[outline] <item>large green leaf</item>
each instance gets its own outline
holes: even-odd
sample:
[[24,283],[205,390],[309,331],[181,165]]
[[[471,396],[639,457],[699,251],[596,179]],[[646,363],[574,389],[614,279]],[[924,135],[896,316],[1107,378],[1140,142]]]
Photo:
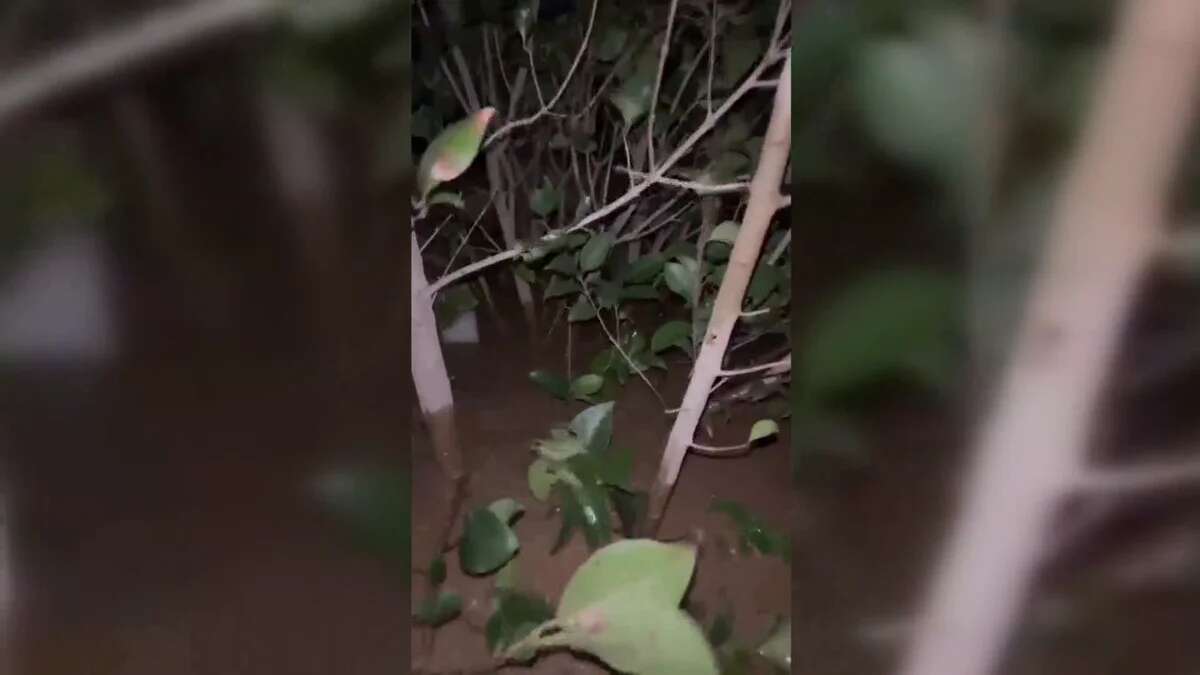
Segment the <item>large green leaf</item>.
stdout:
[[630,539],[616,542],[597,551],[577,569],[561,595],[556,615],[561,619],[568,618],[635,584],[644,584],[643,589],[656,605],[667,607],[679,607],[695,570],[696,548],[688,544],[666,543],[645,539]]
[[527,475],[530,490],[534,497],[540,501],[545,501],[549,496],[552,488],[558,479],[551,467],[550,461],[539,457],[530,464]]
[[[698,288],[698,265],[694,259],[687,258],[680,261],[666,263],[664,267],[664,278],[669,288],[684,299],[689,306],[694,304]],[[683,261],[688,259],[691,264]]]
[[612,436],[612,418],[615,402],[609,401],[591,406],[577,414],[568,427],[582,443],[589,452],[598,453],[608,449]]
[[543,296],[543,300],[549,300],[555,298],[574,294],[580,292],[582,288],[576,280],[568,277],[554,276],[547,286]]
[[702,628],[689,616],[678,608],[658,604],[650,592],[651,586],[643,583],[625,589],[603,600],[565,621],[561,642],[574,649],[590,653],[621,672],[661,675],[718,675],[719,671],[715,655],[706,640]]
[[573,305],[568,314],[568,321],[574,323],[587,321],[596,318],[597,314],[596,310],[592,303],[591,304],[585,296],[581,295]]
[[473,575],[485,575],[500,569],[519,551],[519,542],[514,532],[494,511],[487,507],[481,507],[474,510],[468,517],[460,547],[460,562],[464,571]]
[[805,395],[818,398],[841,394],[883,378],[898,375],[917,379],[921,384],[943,386],[955,372],[957,354],[955,341],[960,328],[959,290],[945,278],[935,273],[916,270],[900,269],[876,273],[858,282],[835,299],[832,305],[815,320],[799,356],[797,377]]

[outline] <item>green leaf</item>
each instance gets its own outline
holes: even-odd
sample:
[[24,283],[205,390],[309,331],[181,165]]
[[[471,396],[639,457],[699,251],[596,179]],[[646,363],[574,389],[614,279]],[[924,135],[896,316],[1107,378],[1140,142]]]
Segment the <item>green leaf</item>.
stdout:
[[757,653],[786,672],[791,672],[791,621],[787,620],[780,623],[767,640],[758,648]]
[[568,322],[581,322],[590,320],[596,317],[597,313],[591,302],[585,297],[581,295],[573,305],[568,315]]
[[931,272],[901,269],[876,273],[859,281],[836,298],[831,306],[815,320],[798,360],[798,379],[806,395],[818,398],[833,396],[870,384],[885,377],[905,376],[927,386],[940,386],[956,372],[955,341],[960,328],[959,292],[946,278]]
[[519,542],[514,531],[491,510],[485,507],[476,509],[468,517],[460,548],[460,562],[464,571],[473,575],[486,575],[499,569],[513,557],[519,549]]
[[694,303],[698,284],[696,274],[683,263],[675,262],[667,262],[664,267],[664,278],[669,288],[684,299],[690,307]]
[[534,448],[539,454],[547,459],[555,461],[564,461],[574,455],[586,452],[583,443],[570,432],[556,429],[552,431],[552,439],[540,439],[534,442]]
[[611,62],[621,55],[627,42],[628,31],[618,26],[608,25],[601,33],[595,47],[595,55],[598,60],[606,62]]
[[419,624],[437,627],[446,623],[458,616],[461,612],[463,604],[461,598],[458,594],[447,591],[440,591],[433,597],[427,598],[413,615],[414,621]]
[[558,374],[543,370],[530,371],[529,377],[533,382],[552,395],[562,400],[567,400],[570,395],[570,383],[562,376]]
[[545,501],[549,496],[552,488],[558,479],[546,459],[539,457],[530,464],[527,475],[530,490],[534,497],[540,501]]
[[518,582],[519,557],[514,557],[497,573],[494,582],[494,587],[498,590],[503,590],[516,589]]
[[564,623],[565,631],[558,640],[573,649],[591,653],[618,671],[659,675],[719,675],[715,654],[705,639],[702,629],[691,617],[677,608],[658,605],[647,593],[645,585],[625,589],[605,599]]
[[662,269],[666,259],[662,255],[654,254],[639,257],[624,271],[624,280],[629,283],[634,284],[646,283],[652,281],[659,273]]
[[504,590],[498,594],[496,610],[488,621],[485,631],[488,646],[493,654],[498,654],[522,640],[540,625],[553,618],[554,614],[553,609],[545,600],[537,596],[510,590]]
[[556,614],[556,624],[561,630],[543,639],[545,645],[561,645],[593,654],[615,669],[624,672],[663,675],[716,675],[718,671],[715,657],[699,626],[678,607],[694,573],[695,547],[640,539],[619,541],[597,551],[576,571],[563,593]]
[[408,573],[410,557],[410,503],[411,485],[409,475],[399,470],[365,467],[338,470],[320,476],[314,486],[315,495],[323,505],[346,522],[352,529],[359,542],[372,553],[383,557],[400,559],[404,573]]
[[741,225],[735,221],[724,221],[713,230],[709,238],[708,243],[717,242],[723,242],[731,246],[735,243]]
[[612,436],[612,418],[615,402],[609,401],[591,406],[577,414],[570,424],[569,429],[582,443],[589,453],[602,453],[608,449]]
[[635,285],[622,288],[620,294],[621,299],[628,300],[659,300],[659,291],[650,285]]
[[[588,547],[594,549],[609,542],[612,534],[611,522],[606,491],[595,475],[577,476],[574,470],[567,472],[576,477],[572,484],[560,481],[553,489],[562,510],[562,527],[552,552],[556,552],[569,542],[574,531],[579,530],[583,531]],[[573,469],[586,469],[586,464],[575,462],[578,456],[571,458]]]
[[549,300],[555,298],[573,294],[583,290],[578,282],[571,278],[556,276],[551,279],[543,295],[543,300]]
[[571,393],[573,397],[580,399],[585,399],[599,392],[603,385],[603,377],[595,374],[585,374],[575,379],[571,384]]
[[608,309],[615,309],[619,304],[622,294],[622,287],[620,282],[602,279],[597,284],[596,302],[601,308]]
[[579,271],[577,257],[574,253],[568,252],[564,252],[554,258],[547,264],[546,269],[568,277],[574,277]]
[[675,346],[690,355],[692,349],[691,332],[691,326],[688,322],[680,321],[672,321],[664,324],[657,329],[651,340],[651,351],[657,354]]
[[634,456],[633,450],[627,449],[620,449],[607,452],[597,459],[597,474],[599,478],[605,485],[629,491],[632,476]]
[[599,269],[607,259],[615,241],[612,236],[606,233],[597,233],[590,238],[583,248],[579,256],[579,264],[582,272],[590,272]]
[[750,307],[755,308],[761,305],[780,284],[786,279],[782,271],[776,266],[763,263],[756,268],[747,290],[747,297],[750,301]]
[[524,511],[524,507],[514,499],[508,498],[503,498],[493,502],[487,508],[499,518],[501,522],[507,525],[509,524]]
[[598,603],[623,589],[639,584],[655,606],[676,608],[681,603],[694,571],[697,550],[692,545],[660,542],[646,539],[631,539],[616,542],[597,551],[577,569],[561,595],[556,614],[559,619],[566,619]]
[[530,207],[532,211],[543,218],[547,217],[554,212],[560,207],[562,196],[561,192],[550,183],[547,178],[542,186],[534,190],[530,197]]
[[753,443],[759,440],[772,437],[778,435],[779,431],[778,424],[772,419],[763,419],[754,423],[751,430],[748,442]]

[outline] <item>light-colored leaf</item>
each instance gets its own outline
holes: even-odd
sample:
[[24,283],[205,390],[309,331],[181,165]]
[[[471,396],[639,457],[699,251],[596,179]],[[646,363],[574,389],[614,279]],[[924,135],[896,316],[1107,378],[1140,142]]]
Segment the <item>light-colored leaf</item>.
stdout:
[[550,464],[546,459],[539,457],[530,464],[527,475],[530,490],[534,497],[540,501],[545,501],[549,496],[551,489],[558,478],[550,468]]
[[464,571],[473,575],[484,575],[495,571],[508,562],[519,551],[519,541],[510,527],[488,508],[478,508],[468,516],[462,540],[459,547],[461,565]]
[[753,443],[759,440],[772,437],[778,435],[779,429],[777,422],[772,419],[762,419],[753,424],[749,437],[748,442]]
[[723,222],[715,228],[710,235],[708,243],[717,242],[722,242],[732,246],[735,242],[741,225],[738,222],[730,220]]
[[681,602],[692,577],[696,560],[696,549],[691,545],[660,542],[646,539],[629,539],[618,541],[598,550],[576,570],[561,596],[556,614],[559,619],[567,619],[619,592],[636,584],[642,584],[642,592],[656,607],[677,608]]
[[571,278],[558,276],[554,276],[547,286],[543,298],[546,300],[573,294],[582,290],[578,282]]
[[503,523],[508,524],[524,511],[524,507],[518,502],[511,498],[501,498],[491,503],[488,507]]

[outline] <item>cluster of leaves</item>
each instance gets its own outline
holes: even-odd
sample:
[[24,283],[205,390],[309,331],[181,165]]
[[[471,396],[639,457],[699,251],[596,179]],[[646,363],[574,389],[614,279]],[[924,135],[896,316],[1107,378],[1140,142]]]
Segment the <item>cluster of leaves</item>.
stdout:
[[621,530],[626,536],[633,536],[645,509],[645,496],[631,488],[633,452],[612,448],[612,418],[614,403],[610,401],[594,405],[580,412],[566,428],[552,430],[550,438],[538,440],[533,446],[537,456],[528,468],[528,480],[531,493],[540,501],[554,501],[562,516],[562,525],[554,548],[555,552],[569,542],[576,531],[581,531],[589,547],[594,549],[610,542],[615,531],[613,514],[620,520]]

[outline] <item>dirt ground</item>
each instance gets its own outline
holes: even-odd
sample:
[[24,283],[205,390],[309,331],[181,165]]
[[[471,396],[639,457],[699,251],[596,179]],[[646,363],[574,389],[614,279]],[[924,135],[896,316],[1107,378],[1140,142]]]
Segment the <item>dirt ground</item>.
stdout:
[[[589,552],[580,535],[556,555],[550,554],[561,520],[530,495],[526,476],[533,440],[547,436],[550,428],[568,422],[585,404],[568,404],[555,400],[528,381],[528,372],[541,367],[564,371],[565,335],[561,323],[548,340],[541,334],[538,347],[530,349],[523,338],[498,333],[490,326],[484,326],[481,345],[452,345],[445,352],[455,391],[460,438],[472,473],[467,508],[510,496],[531,508],[514,527],[521,541],[518,566],[522,584],[553,602]],[[688,601],[702,608],[707,623],[723,608],[733,608],[735,640],[749,644],[764,637],[778,615],[790,615],[791,567],[779,558],[744,556],[736,552],[725,517],[708,512],[714,498],[735,500],[783,532],[793,520],[794,492],[787,434],[745,457],[721,459],[689,456],[659,533],[664,540],[693,535],[702,542],[697,575]],[[635,450],[635,485],[649,487],[672,419],[643,382],[631,379],[618,398],[614,415],[614,445]],[[430,560],[437,536],[436,518],[421,518],[424,505],[440,503],[441,475],[427,446],[418,445],[414,457],[414,563],[418,568]],[[433,667],[449,673],[486,663],[487,653],[482,627],[487,609],[438,630]],[[464,593],[468,604],[486,608],[492,580],[463,577],[455,555],[450,555],[447,586]],[[531,670],[512,668],[501,671],[561,674],[608,672],[564,653],[541,658]],[[737,443],[755,420],[748,409],[720,430],[713,445]],[[680,399],[685,382],[686,364],[664,379],[656,373],[651,379],[667,401]],[[573,337],[575,369],[604,347],[602,335],[577,334]]]

